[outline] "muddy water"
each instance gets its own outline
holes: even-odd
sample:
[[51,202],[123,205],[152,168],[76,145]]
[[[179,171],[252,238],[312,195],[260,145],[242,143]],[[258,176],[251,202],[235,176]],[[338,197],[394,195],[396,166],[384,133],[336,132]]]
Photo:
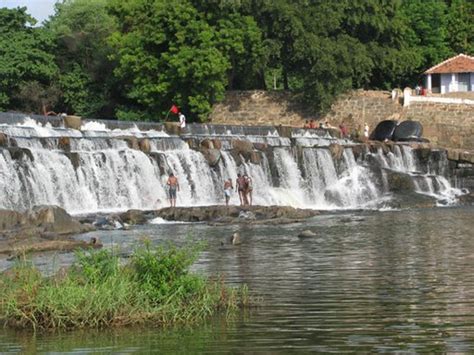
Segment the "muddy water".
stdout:
[[[98,233],[107,245],[119,245],[125,256],[137,240],[147,234],[157,244],[171,239],[180,244],[189,239],[208,241],[208,247],[194,267],[195,271],[210,275],[224,274],[230,284],[248,283],[250,289],[264,296],[264,304],[257,309],[228,318],[220,316],[193,327],[163,330],[150,328],[79,332],[55,335],[37,335],[0,330],[0,352],[137,353],[161,352],[166,353],[233,353],[262,352],[270,353],[321,352],[445,352],[474,353],[474,229],[474,207],[377,212],[362,212],[324,215],[316,217],[303,224],[283,226],[235,227],[210,227],[205,225],[173,224],[148,225],[133,231]],[[238,229],[243,240],[240,246],[221,245],[221,241]],[[295,236],[304,229],[312,229],[318,237],[301,240]],[[56,265],[67,264],[71,259],[71,255],[58,255]],[[36,259],[37,263],[46,267],[50,261],[45,257]]]

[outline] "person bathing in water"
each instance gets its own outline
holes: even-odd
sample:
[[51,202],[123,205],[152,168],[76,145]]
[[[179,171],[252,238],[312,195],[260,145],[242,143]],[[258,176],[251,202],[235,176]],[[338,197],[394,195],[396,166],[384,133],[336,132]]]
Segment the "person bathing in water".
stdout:
[[248,204],[247,199],[247,197],[245,193],[245,188],[246,182],[244,177],[239,173],[237,174],[236,185],[236,190],[238,191],[240,200],[240,205],[246,205]]
[[177,193],[180,189],[179,187],[179,183],[177,177],[175,177],[173,173],[170,173],[167,182],[169,196],[170,206],[172,207],[176,207],[176,201]]
[[245,198],[250,206],[252,206],[252,196],[253,188],[252,181],[251,177],[245,174],[244,175],[245,182],[244,186],[244,190]]
[[229,178],[224,182],[224,190],[226,205],[227,206],[229,205],[229,201],[233,190],[232,180],[233,179]]

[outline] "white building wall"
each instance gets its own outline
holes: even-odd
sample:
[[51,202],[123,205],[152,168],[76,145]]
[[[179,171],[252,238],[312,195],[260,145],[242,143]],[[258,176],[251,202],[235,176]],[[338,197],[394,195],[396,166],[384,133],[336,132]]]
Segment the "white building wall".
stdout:
[[451,74],[442,74],[440,75],[441,89],[441,94],[447,93],[450,92],[450,87],[452,76]]
[[470,87],[469,91],[473,91],[474,93],[474,72],[473,72],[471,73],[470,74]]

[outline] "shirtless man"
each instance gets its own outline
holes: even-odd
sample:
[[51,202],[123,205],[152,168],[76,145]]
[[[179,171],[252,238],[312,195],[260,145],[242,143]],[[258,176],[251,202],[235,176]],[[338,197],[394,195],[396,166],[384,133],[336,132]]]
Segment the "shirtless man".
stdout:
[[246,182],[244,177],[239,173],[237,174],[236,185],[236,191],[238,191],[240,200],[240,205],[248,205],[245,188]]
[[233,187],[231,178],[228,178],[224,183],[224,190],[226,206],[230,205],[229,204],[229,201],[232,193]]
[[176,197],[177,193],[180,189],[179,184],[177,177],[175,177],[173,173],[170,173],[169,176],[168,181],[167,181],[170,205],[171,207],[175,207],[176,205]]

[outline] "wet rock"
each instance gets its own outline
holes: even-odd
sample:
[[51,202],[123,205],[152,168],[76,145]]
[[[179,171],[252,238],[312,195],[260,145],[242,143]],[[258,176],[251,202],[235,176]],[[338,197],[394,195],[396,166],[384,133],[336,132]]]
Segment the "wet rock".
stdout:
[[236,233],[233,233],[229,240],[232,245],[239,245],[241,244],[241,240],[240,235],[238,232],[234,232]]
[[233,139],[231,142],[232,147],[235,152],[239,154],[245,155],[249,155],[253,150],[253,145],[250,141]]
[[366,146],[362,144],[357,144],[359,145],[354,145],[352,148],[353,154],[355,159],[358,160],[364,157],[366,152]]
[[185,137],[186,138],[182,138],[188,145],[190,149],[197,150],[199,150],[200,143],[199,145],[199,140],[195,138],[191,138]]
[[207,149],[213,149],[215,148],[212,140],[210,139],[205,139],[201,141],[200,144],[201,147]]
[[143,153],[148,154],[150,153],[151,149],[150,142],[148,138],[142,138],[144,139],[140,139],[138,143],[139,147],[139,148]]
[[67,152],[68,152],[71,150],[70,139],[69,137],[60,137],[58,141],[58,148]]
[[331,155],[335,161],[340,161],[343,155],[344,151],[344,147],[338,144],[330,144],[329,146],[329,150],[331,154]]
[[65,210],[57,206],[36,206],[26,214],[28,223],[33,226],[42,227],[45,232],[53,232],[61,235],[81,233],[93,230],[90,226],[82,224],[69,215]]
[[285,224],[299,222],[302,220],[319,214],[319,212],[314,210],[298,209],[282,206],[246,206],[245,208],[237,206],[202,206],[198,207],[185,207],[165,208],[155,211],[155,216],[160,217],[166,220],[192,222],[207,222],[214,225],[231,224]]
[[203,155],[206,160],[211,167],[213,167],[217,166],[221,158],[221,151],[217,149],[201,149],[200,151]]
[[165,130],[168,134],[173,135],[180,135],[180,129],[179,125],[175,122],[165,122],[164,124]]
[[263,150],[264,152],[264,150],[268,149],[268,145],[267,143],[263,143],[255,142],[257,143],[253,143],[254,148],[258,150]]
[[80,157],[79,153],[75,152],[68,152],[64,154],[70,159],[71,163],[76,171],[80,166]]
[[310,230],[304,230],[298,234],[298,238],[312,238],[317,236],[317,234]]
[[474,205],[474,193],[470,193],[463,195],[459,196],[458,200],[461,205],[465,205],[469,206],[470,205]]
[[117,230],[126,229],[124,222],[121,220],[120,216],[116,215],[110,215],[108,216],[101,216],[96,219],[93,223],[93,224],[97,229],[104,230]]
[[8,136],[5,134],[1,132],[0,133],[0,147],[7,147],[8,145]]
[[415,183],[413,178],[409,174],[401,172],[391,170],[387,169],[384,169],[386,173],[387,180],[390,191],[395,192],[414,192],[416,187],[415,188]]
[[474,152],[472,151],[462,151],[459,156],[459,160],[462,161],[467,162],[473,164],[474,164]]
[[8,148],[7,148],[10,153],[12,159],[15,160],[20,161],[24,159],[28,159],[32,161],[34,161],[34,159],[33,155],[29,149],[25,148],[14,147],[10,147]]
[[132,137],[128,136],[126,137],[119,137],[121,138],[125,141],[130,149],[140,150],[141,149],[139,145],[138,140],[136,137]]
[[212,144],[213,142],[214,149],[218,149],[218,150],[222,149],[222,144],[221,140],[217,139],[212,139]]
[[250,154],[250,162],[254,164],[260,164],[262,160],[262,157],[261,152],[253,151]]
[[68,115],[69,116],[65,116],[63,120],[64,126],[65,128],[69,128],[77,130],[80,130],[82,125],[82,121],[80,116]]
[[143,224],[147,222],[147,219],[146,212],[141,210],[129,210],[126,212],[118,215],[118,216],[122,222],[129,224]]

